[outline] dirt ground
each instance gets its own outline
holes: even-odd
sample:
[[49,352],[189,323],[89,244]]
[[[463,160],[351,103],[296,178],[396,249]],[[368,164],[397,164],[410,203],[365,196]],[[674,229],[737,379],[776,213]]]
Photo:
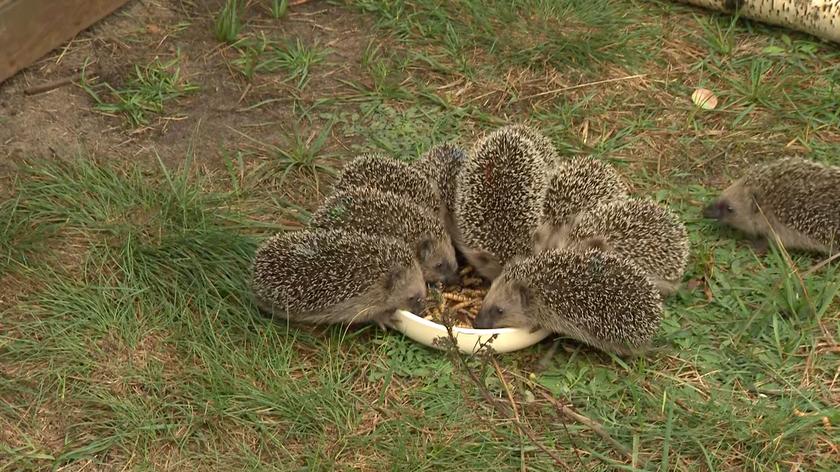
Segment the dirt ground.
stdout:
[[[0,169],[8,173],[13,162],[23,158],[35,159],[84,153],[97,158],[146,161],[159,155],[168,165],[183,160],[192,146],[197,161],[206,166],[217,166],[225,150],[243,139],[241,133],[260,141],[270,142],[290,124],[292,100],[288,85],[282,84],[279,75],[263,74],[249,84],[230,67],[233,51],[213,38],[213,17],[223,2],[215,1],[194,3],[175,0],[135,0],[0,85]],[[304,102],[315,97],[307,91],[318,91],[319,96],[338,94],[346,87],[339,80],[354,76],[369,34],[366,18],[322,1],[313,1],[290,8],[286,21],[278,22],[264,8],[249,8],[245,28],[275,29],[278,37],[297,38],[329,48],[330,54],[319,67],[300,99]],[[69,77],[76,81],[85,66],[90,77],[96,76],[116,86],[131,73],[132,64],[145,64],[157,57],[166,60],[180,55],[181,72],[187,80],[199,86],[199,92],[167,104],[165,115],[138,129],[128,129],[120,117],[108,116],[91,110],[92,100],[76,82],[33,96],[25,92],[31,87]],[[242,111],[244,107],[262,102],[266,105]]]

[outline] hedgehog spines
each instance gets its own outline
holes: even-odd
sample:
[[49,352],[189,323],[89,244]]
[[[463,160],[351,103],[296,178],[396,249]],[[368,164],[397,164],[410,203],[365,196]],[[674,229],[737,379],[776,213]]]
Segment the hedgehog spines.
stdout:
[[337,192],[363,187],[396,194],[401,196],[435,213],[439,212],[442,203],[436,187],[426,176],[408,164],[379,153],[360,154],[348,163],[342,170],[335,186]]
[[[539,222],[542,205],[546,163],[530,139],[520,132],[504,127],[491,133],[480,140],[473,146],[458,175],[455,208],[455,218],[464,248],[494,259],[502,266],[516,256],[529,255],[532,249],[532,234]],[[483,267],[475,261],[470,260],[481,274]],[[497,275],[484,272],[484,276],[491,279]]]
[[434,282],[447,280],[458,270],[451,239],[442,224],[433,214],[422,207],[396,194],[365,187],[358,187],[331,195],[313,215],[310,223],[314,228],[329,229],[342,229],[348,231],[357,231],[369,234],[379,234],[402,239],[414,248],[428,281]]
[[788,157],[767,163],[753,165],[739,178],[723,191],[719,197],[704,209],[703,214],[751,235],[772,239],[778,238],[786,248],[827,253],[836,252],[840,244],[840,194],[836,189],[840,187],[840,167],[830,166],[798,157]]
[[565,237],[565,244],[561,244],[561,248],[580,249],[594,248],[613,253],[634,263],[654,281],[663,288],[663,292],[669,293],[674,290],[666,282],[674,284],[681,280],[686,268],[689,252],[689,243],[687,231],[677,215],[671,210],[650,199],[629,198],[600,204],[576,216],[568,227]]
[[252,269],[252,286],[257,303],[264,312],[294,321],[320,323],[364,322],[389,317],[397,308],[414,308],[418,296],[425,296],[425,286],[420,269],[409,247],[398,239],[334,230],[305,230],[289,233],[281,233],[264,242],[257,250]]
[[509,264],[493,283],[479,314],[485,320],[491,320],[490,325],[505,326],[507,311],[516,325],[529,324],[571,336],[585,343],[606,351],[628,354],[643,350],[658,329],[661,321],[662,311],[661,299],[656,289],[637,266],[615,255],[589,250],[581,253],[552,250]]
[[590,156],[576,158],[563,162],[552,168],[548,177],[543,204],[543,221],[555,225],[561,225],[580,212],[585,211],[599,204],[625,198],[629,195],[629,189],[619,174],[611,165]]

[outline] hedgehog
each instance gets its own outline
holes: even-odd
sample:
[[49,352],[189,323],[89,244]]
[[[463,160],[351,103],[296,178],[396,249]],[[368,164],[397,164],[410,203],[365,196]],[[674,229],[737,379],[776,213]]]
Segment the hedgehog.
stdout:
[[776,236],[786,249],[829,254],[836,253],[840,244],[840,167],[827,165],[797,157],[786,157],[767,164],[753,166],[740,178],[735,181],[716,199],[703,210],[704,216],[740,230],[753,238],[757,247],[763,251],[768,241]]
[[426,176],[408,164],[386,156],[382,154],[364,154],[355,158],[342,169],[334,188],[336,192],[361,187],[366,187],[399,195],[408,199],[415,203],[436,213],[441,210],[442,203],[436,187]]
[[522,124],[508,126],[508,129],[522,134],[533,142],[538,152],[542,155],[543,159],[548,165],[552,165],[559,160],[558,154],[551,140],[540,132],[533,128]]
[[689,242],[686,228],[674,212],[650,199],[624,199],[600,204],[589,210],[578,214],[559,238],[555,249],[580,250],[595,249],[612,253],[637,265],[664,296],[673,294],[677,289],[685,271],[689,252]]
[[632,355],[644,351],[660,326],[662,315],[662,302],[657,290],[642,271],[633,263],[615,255],[591,249],[580,253],[568,251],[550,250],[509,264],[492,283],[473,326],[482,329],[500,327],[541,328],[569,336],[601,350],[622,355]]
[[449,143],[434,147],[419,159],[413,162],[411,166],[419,171],[437,188],[441,201],[440,218],[454,242],[459,239],[457,228],[455,224],[454,215],[456,179],[462,164],[466,157],[465,151]]
[[360,187],[337,193],[327,198],[321,206],[313,215],[310,223],[313,228],[324,229],[339,229],[349,231],[356,231],[368,234],[380,234],[405,240],[414,250],[422,268],[426,281],[452,283],[457,280],[457,264],[454,247],[448,234],[436,216],[426,209],[395,193],[381,191],[365,187]]
[[546,163],[531,140],[511,127],[503,127],[480,140],[474,145],[462,167],[457,179],[455,209],[455,219],[460,236],[459,248],[469,263],[484,277],[491,280],[500,274],[502,266],[516,257],[527,256],[532,252],[532,235],[540,219],[545,181]]
[[629,190],[615,169],[608,164],[590,157],[579,157],[559,164],[550,171],[546,184],[541,223],[534,233],[534,248],[536,253],[557,246],[557,240],[562,234],[567,223],[577,214],[600,204],[627,197]]
[[394,315],[397,310],[408,310],[416,314],[422,310],[426,295],[426,288],[421,269],[412,251],[404,241],[393,238],[334,230],[304,230],[279,234],[269,239],[257,249],[253,265],[252,286],[257,306],[266,314],[295,322],[322,324],[348,324],[373,322],[382,328],[395,325]]

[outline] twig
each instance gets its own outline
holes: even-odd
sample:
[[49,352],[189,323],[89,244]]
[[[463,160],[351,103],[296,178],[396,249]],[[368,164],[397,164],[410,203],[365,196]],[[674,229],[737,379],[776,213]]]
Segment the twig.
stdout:
[[[457,359],[460,366],[467,374],[470,380],[475,384],[485,401],[501,414],[508,418],[511,418],[511,410],[501,403],[495,400],[477,376],[469,367],[457,347],[457,342],[450,325],[446,325],[447,334],[453,348],[449,349],[451,355]],[[531,442],[553,459],[556,464],[564,470],[568,469],[567,464],[554,452],[545,447],[534,435],[533,431],[529,428],[527,428],[519,422],[515,420],[514,425],[518,428],[520,432],[526,435]],[[481,349],[488,347],[485,342]]]
[[[492,360],[495,371],[506,393],[511,405],[516,423],[520,423],[520,419],[512,393],[497,362],[494,357]],[[524,472],[527,470],[525,458],[524,448],[520,447],[520,470]],[[522,432],[520,430],[520,444],[523,444]]]
[[511,405],[516,422],[520,421],[519,416],[514,399],[511,392],[509,387],[503,375],[500,367],[494,357],[492,362],[497,375],[501,382],[511,404]]
[[542,387],[540,386],[540,393],[543,397],[554,405],[559,414],[585,425],[598,435],[626,458],[632,460],[633,457],[630,449],[614,439],[606,432],[601,424],[573,410],[569,407],[561,403]]
[[806,271],[802,273],[802,278],[807,277],[814,273],[814,272],[819,271],[823,267],[829,264],[840,257],[840,252],[839,252],[816,264],[810,268]]
[[638,74],[634,75],[597,81],[560,88],[542,92],[532,95],[519,98],[512,103],[517,103],[523,101],[543,96],[561,93],[567,91],[603,84],[640,78],[644,77],[648,74]]
[[34,95],[46,92],[60,87],[71,83],[76,76],[75,75],[66,77],[52,81],[47,82],[24,89],[23,93],[26,95]]

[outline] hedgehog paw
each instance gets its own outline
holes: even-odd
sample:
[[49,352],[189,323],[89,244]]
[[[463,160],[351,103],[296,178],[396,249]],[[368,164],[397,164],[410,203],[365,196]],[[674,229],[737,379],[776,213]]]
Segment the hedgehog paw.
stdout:
[[374,320],[378,327],[384,331],[385,331],[389,328],[392,329],[397,329],[400,322],[395,313],[392,313],[378,317]]
[[769,241],[765,238],[760,238],[758,239],[753,239],[750,244],[753,249],[757,255],[761,256],[765,256],[768,252],[769,248]]

